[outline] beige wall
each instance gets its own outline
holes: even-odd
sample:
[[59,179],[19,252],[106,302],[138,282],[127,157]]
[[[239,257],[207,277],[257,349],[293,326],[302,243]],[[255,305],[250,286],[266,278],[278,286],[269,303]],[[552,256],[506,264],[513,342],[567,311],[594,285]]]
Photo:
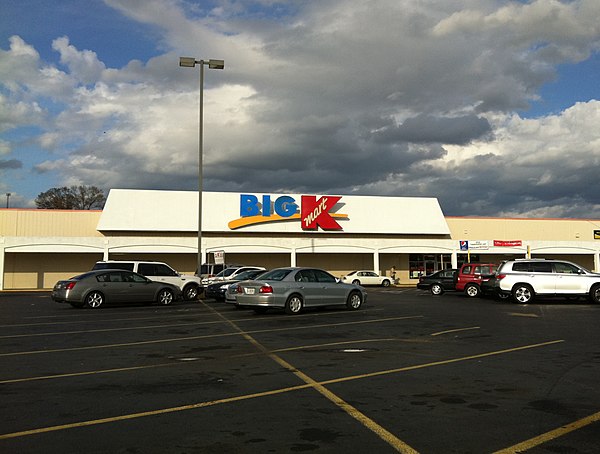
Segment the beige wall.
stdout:
[[58,280],[65,279],[91,269],[95,261],[103,259],[101,254],[87,254],[67,253],[63,254],[49,253],[6,253],[5,258],[4,285],[5,289],[51,289]]
[[[408,253],[455,253],[459,240],[521,240],[525,243],[537,243],[538,252],[532,247],[533,256],[571,260],[589,269],[595,270],[594,253],[597,258],[600,240],[593,240],[593,230],[600,230],[600,220],[471,218],[446,217],[452,238],[437,236],[429,239],[426,235],[403,236],[399,235],[351,235],[295,234],[274,236],[244,235],[236,232],[213,233],[205,236],[211,250],[230,247],[237,251],[247,249],[255,252],[226,252],[226,262],[263,266],[268,269],[290,265],[291,253],[295,250],[305,249],[306,241],[328,252],[314,253],[297,252],[296,265],[319,266],[339,277],[355,269],[374,269],[374,251],[379,250],[379,271],[388,276],[394,266],[401,284],[415,284],[408,274]],[[106,232],[106,236],[96,230],[101,211],[86,211],[0,209],[0,251],[4,251],[4,257],[0,257],[2,289],[22,289],[51,288],[56,281],[91,269],[95,261],[103,259],[101,250],[130,249],[125,255],[111,252],[110,259],[135,259],[163,261],[182,273],[191,274],[196,271],[195,234],[188,232],[139,232],[134,236],[125,236],[120,232]],[[495,263],[508,258],[523,257],[524,247],[521,251],[496,249],[492,255],[479,250],[481,259]],[[354,249],[371,252],[349,252]]]
[[81,211],[69,210],[48,210],[0,209],[0,237],[98,237],[103,236],[96,229],[102,211],[85,210]]
[[450,229],[452,238],[459,240],[532,240],[543,241],[547,240],[574,241],[594,241],[593,230],[600,230],[600,220],[570,219],[533,219],[497,218],[450,217],[445,217]]

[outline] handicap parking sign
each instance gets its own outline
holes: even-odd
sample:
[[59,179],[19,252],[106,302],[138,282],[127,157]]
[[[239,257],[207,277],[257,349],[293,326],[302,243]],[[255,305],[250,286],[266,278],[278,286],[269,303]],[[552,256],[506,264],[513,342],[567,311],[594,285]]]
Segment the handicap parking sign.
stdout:
[[469,242],[467,241],[459,241],[460,245],[460,250],[463,251],[468,251],[469,247]]

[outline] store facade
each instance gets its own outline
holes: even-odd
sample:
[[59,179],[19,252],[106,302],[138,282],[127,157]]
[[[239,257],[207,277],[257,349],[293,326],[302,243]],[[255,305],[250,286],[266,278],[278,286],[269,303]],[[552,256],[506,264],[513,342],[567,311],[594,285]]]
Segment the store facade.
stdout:
[[[206,192],[203,196],[202,252],[205,262],[213,262],[217,256],[232,264],[260,265],[269,268],[281,266],[319,266],[339,276],[355,269],[370,269],[386,275],[395,275],[401,285],[416,285],[419,275],[447,268],[454,268],[466,261],[499,262],[504,259],[530,256],[568,259],[594,270],[600,271],[600,231],[600,220],[568,219],[526,219],[445,217],[436,198],[426,198],[285,194]],[[58,280],[90,269],[96,261],[111,259],[136,259],[164,261],[181,272],[194,273],[197,261],[198,192],[175,191],[111,190],[103,211],[81,211],[0,209],[0,290],[25,289],[49,289]]]

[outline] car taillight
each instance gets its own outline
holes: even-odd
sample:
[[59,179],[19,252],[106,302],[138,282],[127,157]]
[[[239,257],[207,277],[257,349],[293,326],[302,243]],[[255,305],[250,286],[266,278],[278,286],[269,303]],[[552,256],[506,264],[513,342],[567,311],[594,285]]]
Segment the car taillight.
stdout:
[[242,293],[242,289],[241,286],[237,285],[238,286],[231,287],[231,293]]
[[70,290],[73,289],[76,284],[76,282],[70,281],[72,282],[68,282],[65,287],[66,290]]
[[500,280],[506,277],[508,275],[504,274],[498,274],[497,276],[496,274],[496,279],[499,280]]
[[259,289],[259,293],[273,293],[273,288],[269,285],[264,285]]

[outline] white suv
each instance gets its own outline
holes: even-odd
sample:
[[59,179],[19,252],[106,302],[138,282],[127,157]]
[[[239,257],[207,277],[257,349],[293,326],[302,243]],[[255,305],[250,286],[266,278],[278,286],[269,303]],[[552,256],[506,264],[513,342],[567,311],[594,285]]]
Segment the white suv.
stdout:
[[503,262],[500,266],[493,280],[498,294],[505,295],[511,295],[517,303],[526,304],[532,302],[536,295],[551,296],[561,296],[569,298],[577,298],[586,295],[593,303],[600,303],[600,274],[594,273],[571,262],[551,259],[517,259]]
[[197,299],[202,288],[201,284],[201,280],[198,276],[180,274],[168,265],[162,262],[146,261],[122,261],[110,260],[108,261],[99,261],[94,265],[93,270],[104,269],[120,269],[132,271],[142,275],[154,281],[165,282],[178,286],[182,291],[183,296],[185,300],[192,300]]

